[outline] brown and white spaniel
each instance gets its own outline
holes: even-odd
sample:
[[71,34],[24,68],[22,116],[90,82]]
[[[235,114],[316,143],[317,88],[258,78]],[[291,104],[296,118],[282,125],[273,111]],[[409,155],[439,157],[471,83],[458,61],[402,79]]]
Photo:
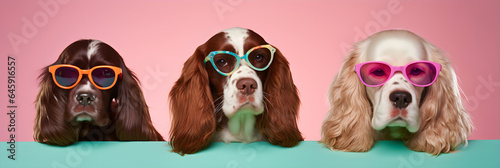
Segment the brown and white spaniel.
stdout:
[[173,116],[170,137],[173,151],[182,155],[194,153],[208,146],[211,141],[238,142],[248,143],[263,140],[268,141],[272,144],[287,147],[293,147],[303,140],[296,123],[300,102],[296,87],[293,82],[288,62],[279,50],[269,44],[260,36],[251,30],[240,28],[231,28],[218,33],[212,37],[204,44],[198,47],[194,53],[185,63],[180,77],[170,91],[170,109]]
[[456,75],[449,60],[440,49],[416,34],[406,30],[388,30],[377,33],[354,45],[353,49],[348,55],[329,89],[329,100],[331,107],[322,126],[322,137],[321,142],[332,150],[362,152],[370,150],[376,140],[391,139],[403,140],[410,149],[417,151],[422,151],[436,155],[453,151],[462,145],[467,145],[467,139],[470,135],[473,127],[468,114],[463,106]]
[[54,63],[44,68],[40,76],[40,89],[36,101],[36,117],[34,127],[34,139],[39,142],[54,145],[66,146],[77,142],[86,140],[99,141],[115,140],[126,141],[142,140],[147,141],[164,141],[162,137],[153,126],[143,94],[138,83],[137,77],[126,67],[122,57],[109,45],[97,40],[79,40],[69,45]]

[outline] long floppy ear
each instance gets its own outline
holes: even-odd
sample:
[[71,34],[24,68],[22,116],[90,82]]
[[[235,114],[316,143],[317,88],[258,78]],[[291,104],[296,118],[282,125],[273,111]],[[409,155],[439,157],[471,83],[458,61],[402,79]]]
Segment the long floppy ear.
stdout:
[[52,145],[56,145],[65,146],[70,145],[78,141],[78,136],[71,125],[64,120],[66,102],[68,98],[64,93],[65,91],[57,87],[53,81],[51,75],[48,71],[48,67],[45,67],[39,77],[40,81],[39,85],[40,89],[35,102],[36,106],[36,115],[34,127],[34,134],[33,136],[36,141]]
[[213,113],[215,108],[213,102],[209,84],[209,79],[203,63],[204,56],[201,51],[202,44],[185,63],[181,75],[172,88],[169,95],[170,106],[170,110],[172,114],[172,124],[170,134],[170,144],[173,150],[172,151],[182,155],[194,153],[208,146],[214,134],[216,126],[215,118]]
[[267,107],[263,113],[257,117],[256,127],[262,135],[262,136],[272,144],[287,147],[291,147],[297,145],[300,141],[304,141],[299,130],[296,122],[298,115],[300,103],[296,86],[294,84],[288,62],[278,49],[277,49],[272,63],[268,70],[267,78],[264,84],[263,90],[265,97],[267,100],[266,105]]
[[330,109],[323,123],[321,132],[323,138],[319,141],[324,144],[332,150],[359,152],[364,152],[370,150],[374,142],[374,129],[372,129],[371,124],[372,109],[366,94],[366,89],[365,87],[358,78],[354,68],[357,63],[361,62],[361,42],[355,45],[353,49],[349,54],[344,62],[340,71],[332,82],[328,93],[330,105]]
[[134,141],[138,140],[143,141],[164,141],[163,137],[157,132],[152,123],[147,105],[145,100],[137,78],[134,73],[127,68],[122,60],[120,60],[120,67],[122,70],[122,77],[118,84],[118,91],[116,99],[118,106],[116,109],[115,123],[116,127],[116,133],[119,140],[124,141]]
[[420,108],[420,114],[422,123],[419,131],[413,135],[406,143],[411,150],[422,151],[437,155],[455,150],[463,144],[467,145],[467,139],[470,135],[473,128],[472,123],[468,114],[462,104],[461,97],[456,75],[451,65],[451,62],[446,58],[441,50],[430,43],[424,40],[424,44],[431,61],[436,62],[442,65],[442,68],[436,81],[432,85],[427,88],[427,92]]

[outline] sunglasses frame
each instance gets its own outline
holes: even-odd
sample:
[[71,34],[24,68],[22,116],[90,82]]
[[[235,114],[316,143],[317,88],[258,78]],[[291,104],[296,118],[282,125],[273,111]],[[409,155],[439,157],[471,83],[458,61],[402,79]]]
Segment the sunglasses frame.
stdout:
[[[369,87],[376,87],[384,85],[388,80],[390,80],[395,73],[396,71],[400,71],[409,82],[415,86],[420,87],[426,87],[431,85],[437,80],[439,73],[441,70],[441,64],[429,61],[417,61],[411,62],[403,66],[393,66],[385,62],[377,61],[368,61],[370,62],[366,62],[355,65],[355,71],[363,84]],[[433,65],[436,69],[436,73],[434,77],[433,81],[426,85],[420,85],[413,82],[409,79],[406,73],[406,68],[410,65],[414,64],[417,63],[428,63]],[[391,70],[389,77],[383,82],[381,84],[375,85],[370,85],[364,82],[360,72],[361,69],[365,64],[376,63],[387,65]]]
[[[91,83],[96,87],[101,90],[106,90],[112,88],[116,83],[119,77],[120,79],[122,74],[122,69],[118,67],[107,65],[96,66],[88,70],[83,70],[76,66],[68,64],[60,64],[56,65],[53,65],[48,68],[49,71],[52,75],[53,80],[56,85],[61,88],[66,89],[70,89],[74,87],[79,83],[85,73],[88,77]],[[56,79],[56,77],[55,73],[57,69],[62,67],[69,67],[78,70],[79,74],[77,81],[72,85],[70,86],[64,86],[60,84],[59,83]],[[99,86],[95,83],[91,74],[93,70],[94,70],[99,68],[108,68],[113,70],[115,74],[115,77],[113,82],[110,86],[106,87],[103,87]]]
[[[276,48],[268,44],[264,45],[262,45],[254,47],[247,51],[244,56],[240,56],[230,51],[213,51],[208,54],[204,61],[206,67],[206,62],[210,61],[215,70],[220,74],[224,76],[228,76],[232,74],[238,69],[240,64],[240,60],[244,59],[252,69],[259,71],[263,71],[267,69],[271,64],[274,58],[274,53],[276,52]],[[255,67],[250,63],[248,59],[248,55],[253,51],[262,48],[266,48],[270,50],[271,54],[271,58],[267,66],[263,68],[259,68]],[[227,54],[231,55],[235,57],[237,61],[234,68],[231,72],[227,73],[225,73],[219,70],[215,64],[214,60],[212,59],[218,54]]]

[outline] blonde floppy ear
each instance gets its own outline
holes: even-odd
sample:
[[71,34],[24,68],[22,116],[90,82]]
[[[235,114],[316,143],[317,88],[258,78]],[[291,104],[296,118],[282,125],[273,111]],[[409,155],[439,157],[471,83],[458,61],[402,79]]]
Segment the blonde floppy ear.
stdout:
[[430,43],[424,40],[424,44],[431,61],[441,64],[442,68],[436,81],[432,85],[427,88],[427,92],[420,108],[420,114],[422,123],[418,132],[413,135],[405,142],[410,149],[417,151],[422,151],[437,155],[441,153],[447,153],[455,150],[462,145],[467,145],[467,139],[470,135],[473,128],[471,120],[462,103],[457,78],[450,61],[446,58],[441,50]]
[[330,109],[327,116],[324,121],[322,127],[322,139],[319,141],[324,144],[332,150],[363,152],[370,150],[374,143],[375,130],[370,126],[372,113],[371,106],[366,94],[365,86],[360,82],[353,67],[360,62],[361,46],[362,42],[354,46],[354,48],[343,63],[341,70],[332,83],[329,90],[329,95]]

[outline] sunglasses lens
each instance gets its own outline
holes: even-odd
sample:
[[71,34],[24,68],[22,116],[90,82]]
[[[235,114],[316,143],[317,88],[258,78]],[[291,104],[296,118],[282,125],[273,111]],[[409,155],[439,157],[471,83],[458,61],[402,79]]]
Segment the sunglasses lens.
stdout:
[[99,68],[95,69],[91,72],[92,78],[95,84],[101,87],[105,87],[104,88],[111,86],[115,81],[116,76],[114,71],[112,69],[108,68]]
[[369,63],[362,66],[359,73],[364,83],[368,85],[378,85],[384,83],[389,77],[391,72],[391,68],[387,65],[379,63]]
[[420,85],[428,85],[432,83],[436,77],[437,72],[436,68],[433,64],[425,62],[418,62],[407,66],[406,70],[406,74],[409,80],[415,84]]
[[224,73],[229,73],[233,71],[237,62],[237,58],[235,56],[228,54],[218,54],[214,56],[213,61],[213,62],[218,70]]
[[70,67],[61,67],[57,68],[54,74],[56,81],[59,85],[61,85],[65,87],[68,87],[74,85],[77,81],[79,76],[79,72],[77,69]]
[[261,48],[254,50],[250,53],[249,52],[248,59],[249,63],[256,68],[260,68],[259,69],[267,67],[271,62],[272,58],[271,51],[267,48]]

